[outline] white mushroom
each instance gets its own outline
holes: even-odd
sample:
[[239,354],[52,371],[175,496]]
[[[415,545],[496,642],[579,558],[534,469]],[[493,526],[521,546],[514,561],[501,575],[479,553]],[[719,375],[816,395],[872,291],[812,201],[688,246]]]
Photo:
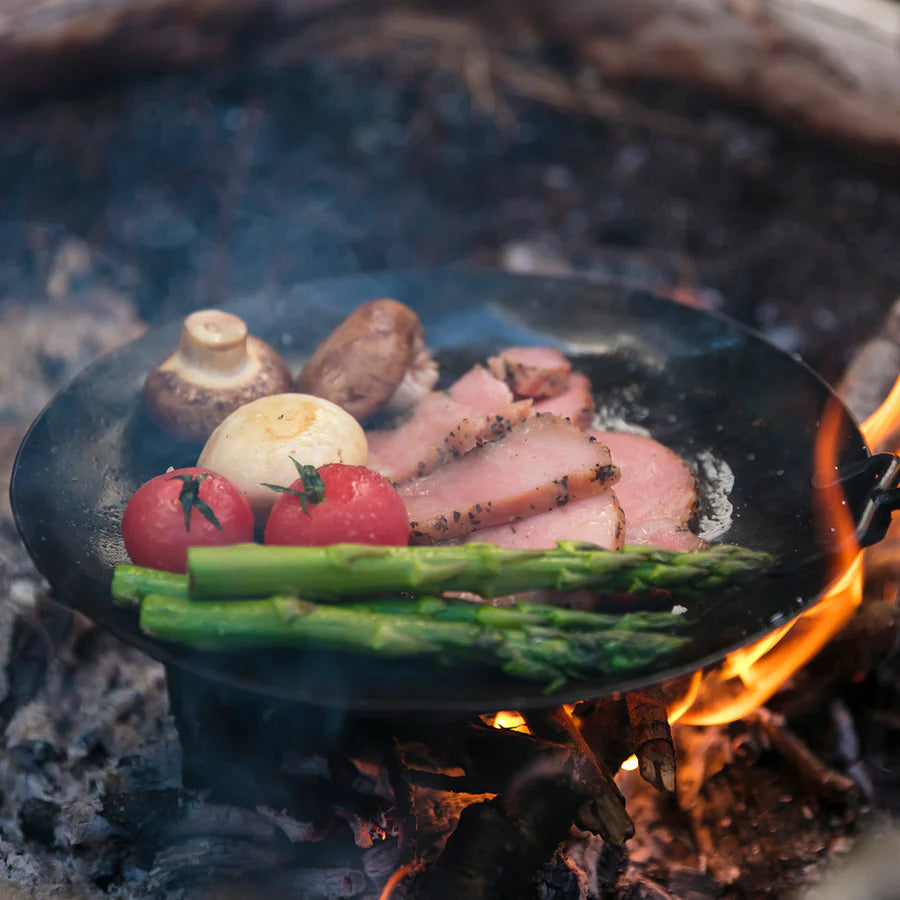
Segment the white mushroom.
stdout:
[[288,486],[298,477],[295,464],[318,466],[336,462],[351,465],[365,465],[368,451],[366,436],[356,419],[336,404],[322,398],[300,393],[284,393],[258,399],[235,410],[211,434],[199,457],[198,464],[221,474],[240,488],[249,499],[258,523],[263,523],[278,494],[263,484]]
[[144,386],[145,403],[151,419],[162,428],[178,436],[198,442],[205,441],[216,426],[233,410],[260,397],[290,390],[292,382],[289,369],[278,353],[261,339],[248,334],[246,323],[238,316],[216,309],[195,311],[184,319],[179,345],[171,355],[148,374]]

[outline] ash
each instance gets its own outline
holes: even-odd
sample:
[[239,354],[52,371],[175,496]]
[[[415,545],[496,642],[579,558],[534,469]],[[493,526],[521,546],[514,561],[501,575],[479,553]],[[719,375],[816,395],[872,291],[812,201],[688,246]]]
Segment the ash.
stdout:
[[163,667],[49,601],[47,588],[38,579],[8,520],[0,520],[0,587],[13,602],[0,605],[0,655],[4,672],[0,717],[3,727],[3,752],[0,756],[0,849],[6,874],[13,883],[36,889],[41,897],[60,889],[74,890],[85,897],[129,897],[143,873],[137,868],[123,878],[130,862],[121,858],[113,827],[99,815],[103,795],[115,790],[135,790],[149,782],[160,788],[177,786],[180,776],[180,752],[168,705]]

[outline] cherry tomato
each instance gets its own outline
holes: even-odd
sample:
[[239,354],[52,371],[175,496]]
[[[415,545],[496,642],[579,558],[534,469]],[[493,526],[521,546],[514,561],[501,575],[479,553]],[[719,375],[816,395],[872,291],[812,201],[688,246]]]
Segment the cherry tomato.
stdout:
[[[409,537],[408,517],[402,500],[393,485],[383,476],[367,467],[335,463],[322,466],[317,471],[321,483],[316,491],[300,477],[276,499],[267,521],[264,537],[265,544],[320,546],[346,542],[382,545],[407,545]],[[302,502],[301,494],[308,494],[307,500]]]
[[254,536],[254,522],[252,510],[246,496],[226,478],[208,469],[190,466],[157,476],[140,487],[127,503],[122,522],[122,533],[127,552],[135,564],[174,572],[185,572],[187,563],[187,547],[192,546],[226,545],[252,541]]

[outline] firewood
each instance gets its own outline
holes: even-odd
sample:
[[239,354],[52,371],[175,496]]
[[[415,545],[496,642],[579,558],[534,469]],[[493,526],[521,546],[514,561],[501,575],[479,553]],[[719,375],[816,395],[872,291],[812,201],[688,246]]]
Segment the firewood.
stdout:
[[900,40],[900,16],[892,0],[869,0],[864,4],[839,4],[829,0],[785,0],[776,4],[762,0],[742,0],[738,3],[685,0],[632,0],[628,3],[607,3],[597,0],[563,3],[541,0],[535,3],[544,28],[572,41],[586,59],[610,79],[657,79],[691,84],[755,106],[795,128],[802,128],[885,159],[900,160],[900,57],[896,49]]
[[639,763],[640,773],[645,780],[659,790],[672,792],[675,788],[675,754],[662,687],[652,687],[629,693],[625,697],[632,733],[632,744]]
[[[858,420],[863,421],[877,409],[887,396],[900,372],[900,297],[893,303],[877,333],[856,349],[837,387],[837,393]],[[894,433],[886,436],[882,446],[873,449],[894,449],[900,440],[900,431],[894,428]]]
[[632,752],[631,726],[624,697],[616,696],[599,700],[583,701],[575,705],[574,714],[578,718],[581,734],[597,756],[605,761],[610,768],[617,770],[621,764]]
[[856,787],[852,779],[830,768],[805,745],[800,739],[787,728],[783,717],[763,707],[759,707],[751,716],[757,723],[783,758],[793,766],[802,782],[823,798],[856,805]]
[[561,706],[548,710],[523,712],[526,723],[537,736],[566,741],[571,744],[580,767],[588,773],[593,786],[590,800],[579,809],[577,823],[583,828],[600,835],[608,842],[622,846],[634,833],[634,826],[626,811],[624,798],[616,785],[609,767],[593,750],[584,737],[578,726],[566,709]]
[[519,900],[530,885],[536,871],[563,839],[570,828],[581,799],[562,788],[558,778],[551,777],[540,780],[533,779],[523,791],[515,812],[501,797],[468,806],[462,813],[458,824],[437,861],[424,900],[457,900],[462,897],[472,900]]

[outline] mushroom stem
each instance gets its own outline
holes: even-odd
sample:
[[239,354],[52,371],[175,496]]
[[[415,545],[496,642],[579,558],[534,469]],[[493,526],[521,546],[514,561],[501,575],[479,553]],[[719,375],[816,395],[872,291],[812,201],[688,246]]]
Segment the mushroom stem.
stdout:
[[236,373],[246,363],[248,330],[245,322],[237,316],[217,309],[198,310],[186,317],[183,324],[178,352],[185,364],[195,368],[226,375]]

